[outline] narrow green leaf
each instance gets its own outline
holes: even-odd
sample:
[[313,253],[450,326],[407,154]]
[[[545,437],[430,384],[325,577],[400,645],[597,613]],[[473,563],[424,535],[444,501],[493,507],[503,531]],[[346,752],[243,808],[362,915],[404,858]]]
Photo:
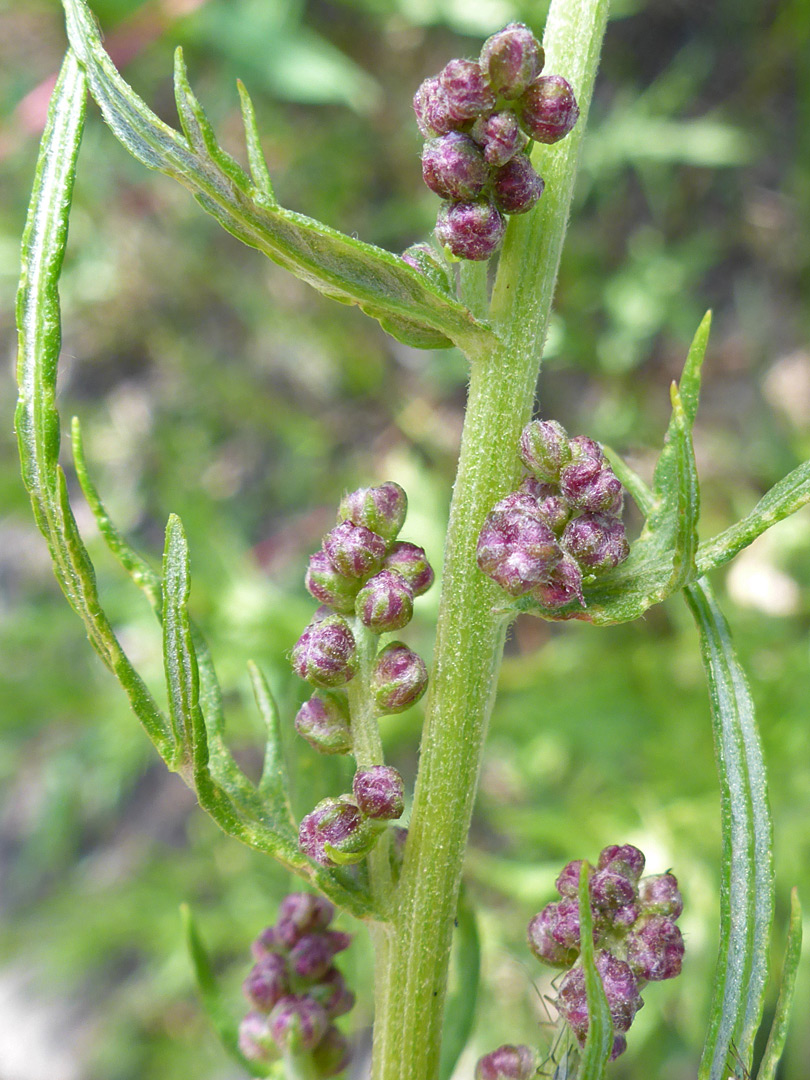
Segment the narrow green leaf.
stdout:
[[120,682],[133,709],[159,752],[168,761],[172,757],[171,727],[120,646],[99,601],[93,568],[80,536],[69,503],[64,476],[59,466],[60,424],[56,404],[56,379],[61,340],[59,281],[66,245],[74,178],[85,113],[86,80],[71,51],[65,59],[51,99],[22,246],[22,273],[17,300],[19,397],[15,417],[23,478],[31,499],[35,519],[48,544],[56,577],[71,606],[83,620],[91,644]]
[[249,165],[252,179],[257,189],[274,204],[276,203],[272,182],[267,164],[261,146],[261,141],[258,129],[254,106],[246,88],[241,80],[237,80],[237,87],[239,94]]
[[752,697],[732,644],[729,629],[708,583],[702,579],[686,588],[686,599],[698,626],[703,660],[709,686],[713,730],[720,788],[723,835],[720,942],[709,1027],[698,1074],[699,1080],[725,1080],[724,1067],[734,1041],[746,1068],[750,1068],[754,1040],[761,1018],[767,979],[768,950],[773,912],[772,830],[762,749],[756,725]]
[[256,703],[265,725],[266,741],[263,768],[258,790],[262,798],[269,807],[275,819],[288,821],[291,828],[296,830],[290,802],[287,773],[283,757],[281,732],[278,708],[268,683],[260,669],[253,661],[248,661],[248,667]]
[[456,930],[451,961],[453,989],[446,1002],[441,1051],[440,1080],[450,1080],[457,1062],[469,1040],[475,1017],[479,983],[481,954],[479,933],[474,909],[467,901],[462,887],[459,901]]
[[602,1080],[612,1050],[614,1033],[610,1011],[600,975],[595,965],[593,931],[593,920],[591,908],[589,882],[591,867],[583,860],[580,875],[578,897],[580,924],[581,960],[584,973],[589,1022],[586,1042],[582,1052],[578,1080]]
[[802,913],[797,888],[791,890],[791,909],[787,941],[777,1002],[770,1032],[757,1075],[757,1080],[774,1080],[777,1068],[783,1052],[786,1040],[802,945]]
[[239,1044],[238,1026],[230,1012],[214,976],[209,955],[201,938],[188,904],[181,904],[180,911],[185,939],[199,995],[204,1009],[227,1054],[252,1076],[269,1076],[269,1070],[254,1062],[249,1062],[240,1051]]
[[359,306],[399,339],[419,347],[433,348],[456,344],[472,359],[484,358],[499,342],[490,328],[476,321],[464,305],[431,285],[425,277],[405,264],[399,256],[359,241],[304,216],[278,207],[267,193],[257,192],[237,163],[218,147],[211,128],[188,86],[181,62],[178,66],[177,98],[185,139],[161,121],[121,78],[104,50],[94,18],[84,0],[63,0],[69,39],[85,69],[92,94],[117,138],[141,163],[170,175],[189,189],[204,208],[237,238],[257,249],[329,297]]
[[701,373],[710,334],[712,319],[712,311],[707,311],[700,324],[691,344],[679,384],[679,389],[690,431],[695,422],[699,401],[701,382]]

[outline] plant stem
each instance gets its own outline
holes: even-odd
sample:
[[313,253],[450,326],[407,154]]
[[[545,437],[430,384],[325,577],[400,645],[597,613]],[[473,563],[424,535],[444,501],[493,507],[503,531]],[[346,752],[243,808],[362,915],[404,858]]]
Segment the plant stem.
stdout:
[[[478,531],[492,504],[514,487],[518,476],[517,439],[530,414],[573,187],[578,151],[588,110],[607,14],[608,0],[553,0],[545,32],[546,69],[570,79],[581,107],[581,121],[560,147],[538,149],[533,160],[547,180],[546,192],[536,211],[510,222],[494,288],[491,314],[503,346],[473,365],[457,475],[450,513],[434,662],[410,830],[389,940],[383,983],[377,986],[373,1080],[435,1080],[438,1069],[448,962],[464,854],[505,633],[505,621],[492,610],[503,598],[477,569],[475,558]],[[465,291],[480,294],[481,270],[464,274]]]

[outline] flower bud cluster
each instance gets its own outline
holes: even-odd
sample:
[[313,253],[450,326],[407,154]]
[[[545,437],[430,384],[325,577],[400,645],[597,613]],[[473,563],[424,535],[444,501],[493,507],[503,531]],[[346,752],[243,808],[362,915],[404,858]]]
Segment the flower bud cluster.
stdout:
[[[589,889],[595,948],[595,963],[602,979],[614,1028],[613,1059],[626,1050],[625,1035],[643,1001],[639,991],[649,982],[672,978],[679,975],[685,946],[676,922],[684,907],[676,878],[670,873],[642,877],[646,858],[639,849],[629,844],[607,846],[600,854],[596,870],[589,869]],[[584,970],[578,962],[581,946],[578,897],[582,859],[566,864],[555,883],[561,900],[548,904],[528,924],[528,946],[538,959],[555,968],[569,969],[559,986],[557,1008],[582,1046],[589,1030]]]
[[397,770],[388,766],[380,765],[357,771],[353,780],[352,793],[322,800],[302,821],[299,828],[299,846],[304,853],[321,865],[329,867],[360,862],[374,846],[388,821],[399,819],[404,810],[404,782]]
[[435,235],[456,258],[485,261],[499,248],[505,232],[505,215],[529,212],[541,196],[544,184],[529,160],[530,140],[553,144],[568,135],[580,113],[571,86],[560,76],[543,76],[544,51],[527,26],[514,22],[485,41],[478,61],[454,59],[436,76],[422,82],[413,100],[417,123],[426,141],[422,156],[423,177],[428,187],[445,200],[439,212]]
[[559,422],[534,420],[527,425],[520,438],[519,455],[528,472],[518,489],[496,504],[484,522],[478,541],[477,558],[479,567],[512,597],[529,594],[543,607],[555,612],[576,601],[584,605],[582,589],[583,578],[613,569],[628,557],[629,547],[621,517],[624,491],[598,444],[585,436],[569,438]]
[[335,910],[327,900],[305,893],[287,895],[280,905],[278,923],[262,931],[252,945],[255,963],[242,986],[251,1008],[239,1027],[239,1048],[247,1060],[269,1064],[283,1052],[295,1053],[310,1052],[316,1076],[324,1078],[335,1076],[347,1067],[350,1056],[348,1043],[333,1021],[353,1009],[355,998],[334,962],[334,957],[350,945],[350,935],[329,928]]

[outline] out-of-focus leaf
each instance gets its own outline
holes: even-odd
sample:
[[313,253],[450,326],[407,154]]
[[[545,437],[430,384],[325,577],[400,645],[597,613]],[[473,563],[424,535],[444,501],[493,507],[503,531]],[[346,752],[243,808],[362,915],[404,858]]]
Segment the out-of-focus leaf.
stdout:
[[600,975],[595,965],[592,917],[589,882],[592,867],[583,859],[580,874],[578,894],[582,967],[584,971],[589,1024],[586,1041],[581,1057],[577,1080],[602,1080],[613,1047],[613,1026],[609,1007]]
[[264,803],[269,806],[278,820],[287,819],[293,829],[294,823],[290,802],[286,770],[283,763],[280,721],[277,705],[267,682],[263,674],[254,662],[249,661],[248,666],[256,703],[265,725],[266,735],[265,753],[262,773],[258,789]]
[[787,941],[777,1002],[769,1036],[757,1074],[757,1080],[774,1080],[777,1068],[785,1046],[802,946],[802,913],[797,888],[791,890],[791,909]]
[[86,71],[89,87],[115,135],[140,162],[175,178],[192,192],[199,203],[228,231],[335,300],[357,304],[403,342],[427,348],[457,344],[472,360],[484,356],[499,343],[491,329],[476,321],[465,306],[434,287],[396,255],[354,239],[302,215],[284,210],[253,184],[238,164],[219,147],[202,109],[190,89],[181,58],[176,67],[176,99],[186,139],[162,122],[122,79],[103,49],[95,21],[84,0],[64,0],[69,39]]
[[457,1062],[467,1043],[474,1024],[480,973],[481,949],[477,923],[474,910],[467,902],[462,888],[458,906],[456,932],[452,957],[454,990],[448,998],[445,1008],[440,1067],[440,1080],[450,1080]]

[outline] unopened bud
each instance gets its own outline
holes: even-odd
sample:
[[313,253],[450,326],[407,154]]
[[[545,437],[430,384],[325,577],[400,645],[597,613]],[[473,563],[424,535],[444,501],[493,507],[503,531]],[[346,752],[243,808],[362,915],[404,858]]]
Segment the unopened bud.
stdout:
[[651,981],[659,981],[675,977],[680,974],[684,952],[684,942],[680,931],[672,919],[662,915],[652,915],[641,919],[627,935],[627,961],[640,979]]
[[492,183],[492,198],[498,208],[504,213],[509,215],[526,213],[532,209],[540,199],[544,189],[544,181],[535,171],[528,156],[520,152],[496,171]]
[[477,261],[488,260],[498,249],[502,242],[506,226],[504,218],[498,209],[489,201],[444,203],[439,211],[435,232],[439,243],[445,246],[456,258]]
[[341,574],[354,579],[365,580],[381,567],[386,551],[386,541],[380,536],[364,526],[355,524],[348,520],[344,520],[328,533],[323,539],[323,548],[332,563]]
[[368,581],[358,593],[355,609],[358,616],[366,627],[376,633],[383,633],[400,629],[411,620],[413,613],[413,590],[399,574],[384,569]]
[[554,535],[547,525],[536,517],[518,509],[502,511],[493,511],[486,518],[479,537],[477,552],[478,567],[511,596],[520,596],[547,578],[563,554]]
[[531,138],[539,142],[549,144],[556,143],[567,135],[574,127],[579,117],[579,109],[571,86],[564,78],[554,75],[538,77],[530,84],[521,97],[518,105],[520,118],[524,129]]
[[471,201],[478,197],[489,180],[489,168],[479,147],[470,136],[457,132],[451,132],[425,144],[422,155],[422,172],[424,181],[431,190],[442,198],[457,201]]
[[610,515],[600,514],[584,514],[570,522],[566,527],[560,540],[562,546],[568,551],[584,570],[599,573],[611,570],[627,559],[630,550],[622,521]]
[[593,907],[599,911],[610,911],[624,907],[632,903],[636,895],[636,891],[632,882],[626,877],[610,868],[599,870],[593,875],[590,884],[590,893]]
[[528,940],[529,948],[538,960],[550,966],[560,968],[570,968],[579,956],[579,925],[577,919],[576,930],[576,940],[571,940],[566,945],[559,940],[559,905],[550,903],[543,910],[533,917],[528,926]]
[[562,557],[552,570],[547,581],[541,582],[531,590],[531,595],[540,605],[553,612],[558,611],[576,601],[581,605],[586,606],[582,589],[582,572],[578,564],[570,555],[563,553]]
[[630,844],[610,845],[600,851],[597,865],[599,870],[608,869],[621,874],[633,882],[638,882],[645,867],[645,856],[638,848]]
[[248,1061],[270,1064],[279,1057],[279,1051],[269,1027],[267,1015],[256,1011],[251,1011],[242,1020],[239,1027],[238,1040],[239,1050]]
[[454,129],[456,122],[450,114],[448,101],[440,85],[438,77],[433,77],[425,80],[419,87],[414,96],[413,103],[417,124],[421,133],[425,138],[429,138],[444,134]]
[[378,654],[371,677],[370,684],[377,712],[381,715],[390,715],[404,711],[419,700],[425,692],[428,681],[427,669],[421,657],[402,642],[392,641]]
[[439,83],[447,101],[448,112],[456,121],[461,122],[474,119],[478,116],[493,109],[496,103],[495,95],[485,80],[480,66],[477,62],[461,59],[452,59],[444,68],[439,76]]
[[512,99],[520,97],[531,83],[542,72],[544,61],[544,51],[528,27],[519,23],[512,23],[486,40],[481,51],[480,66],[494,92],[503,98]]
[[381,820],[393,820],[399,818],[404,810],[404,782],[397,770],[391,767],[381,765],[358,771],[354,777],[352,787],[354,797],[359,807],[369,818]]
[[489,165],[495,167],[503,166],[521,150],[527,140],[521,129],[516,115],[511,110],[502,110],[476,120],[471,132],[472,137],[482,149],[485,162]]
[[676,878],[670,873],[645,877],[639,883],[639,902],[645,913],[664,915],[674,919],[679,917],[683,909],[683,902]]
[[310,558],[305,579],[305,585],[310,594],[321,603],[344,615],[353,613],[356,595],[361,583],[340,573],[331,561],[325,551],[317,551]]
[[348,1013],[355,1005],[355,995],[348,987],[341,972],[335,967],[331,967],[319,980],[317,984],[308,990],[308,994],[320,1003],[324,1009],[329,1019],[335,1019]]
[[295,729],[315,750],[325,754],[345,754],[351,750],[352,742],[348,706],[344,699],[334,694],[320,694],[312,697],[301,706],[295,718]]
[[291,659],[294,671],[302,678],[322,687],[332,688],[344,685],[354,677],[357,665],[355,640],[349,625],[341,615],[333,614],[309,625],[305,630],[293,650]]
[[434,573],[423,548],[411,543],[398,541],[391,548],[385,559],[383,567],[396,573],[405,580],[412,590],[415,597],[422,595],[430,588],[434,580]]
[[504,1045],[477,1060],[475,1072],[475,1080],[528,1080],[537,1072],[537,1060],[535,1052],[526,1045]]
[[583,859],[578,859],[567,863],[558,876],[555,882],[555,886],[561,897],[577,899]]
[[394,540],[402,527],[407,513],[407,497],[405,491],[397,484],[390,481],[378,486],[358,489],[345,495],[341,500],[338,514],[339,520],[348,520],[359,526],[363,526],[382,537],[388,543]]
[[312,981],[318,981],[331,967],[334,954],[327,936],[323,934],[314,933],[303,935],[289,953],[288,960],[291,969],[295,975],[302,979]]
[[284,957],[276,953],[271,953],[266,955],[254,965],[243,983],[243,992],[254,1008],[265,1013],[269,1012],[279,1000],[290,992],[288,968]]
[[369,820],[353,802],[345,797],[337,798],[330,797],[323,800],[302,821],[299,828],[299,846],[304,853],[321,865],[329,867],[360,862],[374,845],[379,833],[379,826]]
[[312,1052],[312,1061],[317,1071],[317,1075],[324,1080],[337,1075],[345,1070],[351,1059],[351,1053],[349,1045],[345,1037],[336,1026],[330,1025],[321,1040]]
[[308,995],[304,996],[289,995],[278,1002],[269,1016],[269,1026],[273,1037],[279,1047],[292,1053],[299,1053],[306,1050],[313,1050],[325,1034],[328,1024],[326,1015],[322,1007]]
[[334,918],[335,910],[333,905],[323,897],[304,892],[297,892],[289,894],[283,898],[279,907],[279,921],[292,924],[301,934],[323,931],[328,927]]
[[557,484],[560,479],[561,471],[571,460],[572,455],[567,434],[561,424],[553,420],[545,421],[533,420],[522,431],[519,443],[519,454],[523,463],[536,479],[546,484]]

